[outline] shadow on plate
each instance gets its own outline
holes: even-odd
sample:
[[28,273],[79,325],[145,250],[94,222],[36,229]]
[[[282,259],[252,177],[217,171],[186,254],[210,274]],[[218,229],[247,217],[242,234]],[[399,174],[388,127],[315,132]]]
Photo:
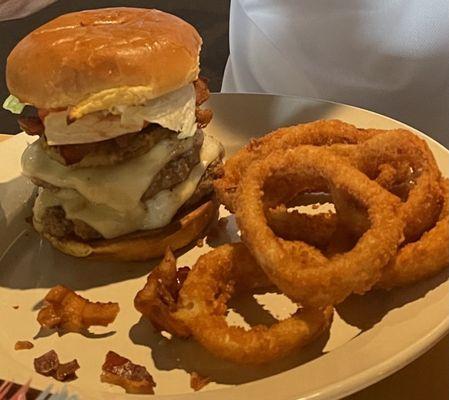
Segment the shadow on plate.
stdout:
[[50,288],[59,284],[68,286],[73,290],[80,290],[107,285],[112,283],[144,276],[157,264],[157,260],[144,263],[124,263],[104,261],[80,260],[60,253],[51,247],[47,242],[42,240],[30,227],[20,233],[0,259],[0,286],[15,289]]
[[427,293],[431,291],[448,280],[449,276],[449,272],[447,269],[439,274],[431,278],[413,285],[394,289],[390,291],[378,290],[371,291],[364,295],[352,295],[342,303],[336,306],[336,310],[341,318],[350,325],[358,327],[361,331],[358,335],[371,328],[378,323],[391,311],[412,302],[425,297]]
[[[242,384],[278,374],[285,371],[299,366],[323,355],[323,350],[329,338],[329,332],[327,331],[311,344],[293,351],[285,358],[261,366],[241,365],[235,364],[215,357],[193,339],[166,338],[160,333],[155,331],[150,322],[143,317],[129,330],[129,337],[134,344],[149,347],[156,368],[167,371],[175,369],[182,369],[188,373],[196,372],[203,376],[210,378],[213,382],[224,384]],[[269,325],[276,321],[267,310],[261,307],[251,294],[237,299],[229,304],[250,325],[261,324]]]
[[45,338],[56,334],[60,337],[69,334],[78,334],[90,339],[100,339],[112,336],[117,332],[115,331],[110,331],[102,333],[93,333],[88,330],[84,330],[80,332],[61,332],[57,330],[41,327],[33,338],[35,340],[41,338]]

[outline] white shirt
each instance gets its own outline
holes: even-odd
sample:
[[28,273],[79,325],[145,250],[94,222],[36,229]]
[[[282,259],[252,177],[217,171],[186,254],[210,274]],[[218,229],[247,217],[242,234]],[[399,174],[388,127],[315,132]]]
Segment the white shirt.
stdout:
[[47,6],[55,2],[57,0],[0,0],[0,21],[9,20],[20,18],[27,16],[34,13]]
[[265,92],[319,98],[358,106],[390,116],[418,128],[449,147],[449,0],[343,0],[232,0],[230,19],[230,55],[225,71],[222,92]]

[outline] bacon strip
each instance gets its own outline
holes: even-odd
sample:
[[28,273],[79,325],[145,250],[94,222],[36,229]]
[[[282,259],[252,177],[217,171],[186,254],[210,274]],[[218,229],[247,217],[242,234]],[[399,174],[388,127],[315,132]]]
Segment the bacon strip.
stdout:
[[204,128],[208,125],[211,120],[213,116],[213,114],[212,110],[208,109],[201,109],[197,107],[196,110],[195,115],[196,113],[196,119],[198,126],[200,129]]
[[36,135],[41,136],[44,132],[44,126],[40,118],[38,117],[29,117],[22,116],[18,117],[18,123],[21,129],[30,135]]
[[212,110],[208,109],[201,109],[199,106],[206,101],[207,101],[210,96],[210,92],[207,85],[208,81],[207,78],[200,77],[195,81],[193,82],[196,94],[196,111],[195,113],[198,126],[201,129],[207,126],[211,120],[213,115]]
[[123,387],[127,393],[140,394],[154,394],[154,388],[156,384],[153,379],[144,366],[138,365],[133,363],[128,359],[112,351],[108,351],[105,361],[102,367],[102,373],[100,378],[102,382],[109,383]]
[[53,350],[49,351],[41,356],[34,359],[34,367],[37,373],[48,376],[54,373],[59,365],[59,361],[57,353]]
[[34,359],[34,367],[36,372],[43,375],[47,376],[51,376],[59,381],[63,381],[76,378],[76,372],[80,367],[76,359],[75,359],[67,363],[60,364],[57,353],[53,349],[37,358]]
[[205,102],[210,96],[210,92],[207,85],[208,81],[208,79],[203,77],[198,77],[198,79],[197,80],[193,82],[195,90],[196,96],[196,106],[198,106]]

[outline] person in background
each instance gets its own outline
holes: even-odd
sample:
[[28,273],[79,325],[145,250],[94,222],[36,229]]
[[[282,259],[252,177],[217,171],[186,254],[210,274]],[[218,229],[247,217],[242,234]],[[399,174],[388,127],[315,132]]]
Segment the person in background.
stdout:
[[447,0],[434,0],[427,2],[420,0],[350,0],[340,1],[318,0],[232,0],[230,15],[230,55],[226,66],[222,88],[222,92],[264,92],[317,98],[339,102],[366,108],[394,118],[421,130],[449,147],[449,4]]
[[10,20],[15,19],[22,18],[29,15],[34,13],[47,6],[55,2],[57,0],[0,0],[0,21]]

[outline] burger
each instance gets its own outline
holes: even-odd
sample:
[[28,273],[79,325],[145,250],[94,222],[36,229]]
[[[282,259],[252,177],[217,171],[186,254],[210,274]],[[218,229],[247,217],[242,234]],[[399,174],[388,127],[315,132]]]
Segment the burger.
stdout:
[[105,257],[115,259],[141,261],[162,255],[167,246],[178,250],[199,238],[217,215],[217,204],[213,197],[212,181],[221,175],[223,148],[217,140],[202,131],[212,117],[212,111],[199,107],[209,96],[206,80],[199,78],[199,54],[202,42],[198,33],[191,25],[175,16],[153,9],[125,8],[107,8],[77,12],[60,16],[35,30],[19,42],[8,57],[6,71],[7,86],[11,94],[5,102],[4,107],[19,114],[18,123],[27,134],[40,136],[27,147],[22,156],[22,170],[39,188],[33,211],[32,223],[36,231],[62,252],[79,257]]

